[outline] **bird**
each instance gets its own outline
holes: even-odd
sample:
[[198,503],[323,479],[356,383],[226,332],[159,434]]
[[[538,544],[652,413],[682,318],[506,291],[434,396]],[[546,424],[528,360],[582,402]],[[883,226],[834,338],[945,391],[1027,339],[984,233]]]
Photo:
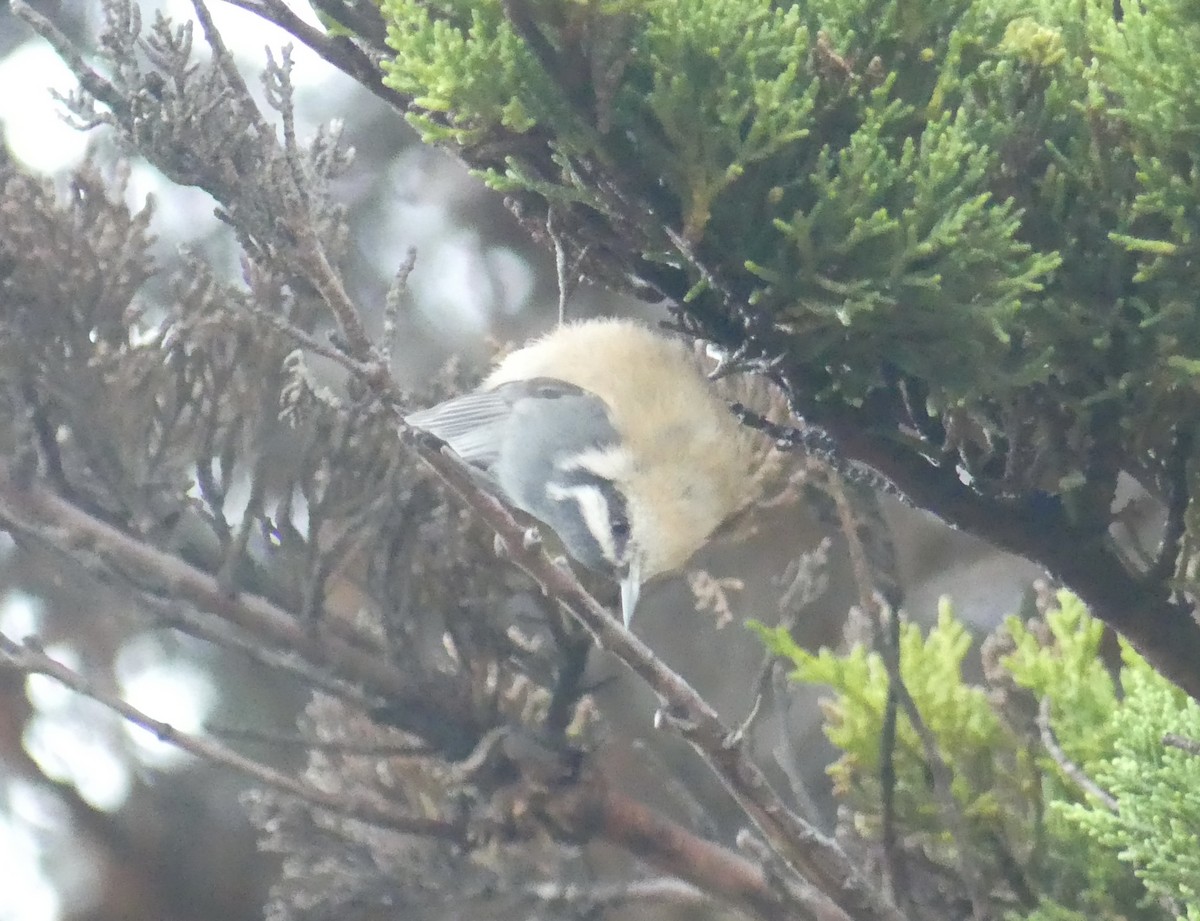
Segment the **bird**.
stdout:
[[476,389],[406,416],[406,423],[443,441],[477,471],[489,490],[550,528],[570,556],[587,568],[612,575],[620,582],[622,618],[628,629],[644,583],[683,567],[724,523],[748,506],[755,496],[753,433],[739,422],[703,371],[692,349],[679,339],[629,319],[605,318],[567,322],[503,357]]

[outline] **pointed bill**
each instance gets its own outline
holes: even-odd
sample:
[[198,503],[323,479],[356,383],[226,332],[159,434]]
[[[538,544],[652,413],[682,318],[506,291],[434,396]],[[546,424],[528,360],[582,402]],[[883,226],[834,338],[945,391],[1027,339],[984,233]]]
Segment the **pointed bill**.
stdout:
[[629,628],[639,598],[641,581],[640,576],[640,562],[636,556],[630,564],[628,571],[621,581],[621,596],[622,614],[625,627]]

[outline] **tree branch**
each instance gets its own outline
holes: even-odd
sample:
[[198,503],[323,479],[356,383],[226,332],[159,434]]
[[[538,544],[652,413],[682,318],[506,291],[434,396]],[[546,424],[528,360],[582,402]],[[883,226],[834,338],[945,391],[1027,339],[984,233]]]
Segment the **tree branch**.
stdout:
[[876,890],[861,874],[838,845],[785,806],[766,779],[710,705],[687,682],[669,668],[615,616],[588,594],[569,567],[550,558],[541,547],[527,541],[527,529],[494,497],[479,488],[462,462],[433,438],[418,436],[415,440],[422,458],[496,533],[508,556],[590,632],[599,646],[612,652],[644,680],[663,701],[665,719],[698,751],[784,860],[856,919],[903,919],[897,908],[884,902]]
[[612,789],[597,775],[586,777],[566,793],[551,800],[546,807],[554,824],[575,829],[593,829],[597,836],[640,858],[653,866],[726,901],[743,907],[766,919],[786,919],[794,917],[796,898],[815,916],[830,921],[849,921],[848,916],[827,897],[786,887],[780,890],[759,865],[697,835],[630,797]]
[[471,704],[455,681],[432,670],[415,675],[389,665],[383,657],[339,635],[324,619],[314,624],[304,624],[262,596],[246,593],[231,594],[216,576],[196,568],[169,553],[156,549],[75,507],[38,482],[20,483],[7,471],[0,468],[0,523],[16,536],[51,532],[59,548],[93,554],[113,569],[157,588],[150,594],[167,596],[211,613],[270,644],[293,651],[315,665],[324,667],[347,679],[361,683],[366,691],[387,701],[390,707],[411,707],[414,713],[426,713],[435,706],[440,718],[429,722],[449,735],[437,741],[452,754],[468,750],[486,729],[477,723]]
[[817,438],[807,428],[819,429],[842,456],[878,472],[913,505],[933,513],[951,525],[990,542],[994,546],[1037,563],[1075,592],[1097,617],[1121,633],[1154,668],[1200,702],[1200,623],[1186,605],[1171,601],[1161,583],[1148,583],[1129,571],[1104,539],[1104,532],[1087,531],[1073,525],[1057,500],[1047,497],[1020,502],[981,495],[960,481],[955,471],[936,465],[915,451],[877,433],[878,423],[866,410],[800,402],[788,380],[802,379],[801,370],[782,368],[777,372],[786,391],[792,394],[792,413],[806,422],[806,429],[775,425],[762,420],[756,425],[785,445],[801,449]]
[[[667,668],[645,645],[587,593],[570,569],[527,541],[525,529],[498,500],[477,488],[460,460],[427,439],[416,439],[419,452],[429,465],[495,529],[512,559],[585,626],[601,646],[609,649],[651,685],[672,715],[669,720],[702,755],[786,862],[856,919],[903,921],[903,915],[884,902],[838,846],[784,806],[740,745],[728,745],[730,733],[710,706],[682,678]],[[294,650],[313,663],[329,667],[393,702],[427,711],[434,707],[447,721],[442,730],[479,739],[482,734],[456,684],[432,671],[413,677],[341,638],[321,623],[306,626],[264,598],[249,594],[231,595],[217,578],[78,510],[37,481],[23,483],[0,470],[0,522],[16,534],[53,531],[62,546],[93,553],[113,568],[157,583],[165,593],[217,615],[271,642]]]
[[[836,506],[859,596],[859,605],[877,626],[881,657],[888,675],[888,699],[881,747],[885,749],[881,782],[885,794],[884,813],[886,824],[893,826],[891,840],[885,834],[885,848],[892,864],[893,886],[900,887],[897,868],[901,854],[895,849],[893,796],[895,783],[893,758],[896,724],[896,707],[902,708],[921,744],[943,821],[953,843],[957,867],[970,901],[974,921],[984,921],[988,916],[986,894],[979,869],[972,861],[973,853],[963,810],[952,790],[953,772],[941,753],[937,740],[920,713],[901,673],[900,612],[896,606],[900,598],[899,581],[889,535],[869,534],[867,529],[887,527],[879,514],[863,516],[837,472],[829,471],[827,475],[828,491]],[[868,546],[868,537],[877,545],[875,554]],[[874,493],[867,493],[867,501],[878,503]],[[891,596],[888,604],[881,603],[880,595]]]
[[383,84],[378,56],[368,53],[356,39],[344,35],[338,36],[327,34],[309,25],[282,3],[265,0],[224,0],[227,4],[246,10],[279,27],[300,41],[333,67],[346,74],[378,98],[402,112],[409,108],[411,99]]
[[9,665],[26,673],[46,675],[106,707],[161,739],[210,762],[231,768],[267,786],[292,795],[312,805],[384,828],[417,835],[464,842],[466,829],[456,822],[414,815],[391,807],[385,800],[371,800],[340,794],[333,794],[285,775],[211,740],[179,731],[168,724],[151,717],[115,695],[101,689],[80,674],[51,658],[30,637],[19,643],[0,632],[0,651]]

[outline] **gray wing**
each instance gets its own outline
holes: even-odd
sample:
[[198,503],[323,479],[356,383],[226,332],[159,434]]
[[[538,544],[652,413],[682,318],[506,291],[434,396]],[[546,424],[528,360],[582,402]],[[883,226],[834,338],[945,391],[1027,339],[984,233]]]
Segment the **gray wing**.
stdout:
[[534,407],[545,406],[551,419],[545,420],[553,427],[561,422],[562,415],[577,413],[580,403],[599,402],[595,397],[578,387],[564,382],[546,378],[507,383],[491,389],[472,391],[406,417],[408,425],[427,431],[444,441],[467,462],[490,471],[497,463],[506,440],[516,435],[521,440],[543,441],[549,433],[542,431],[527,433],[511,433],[508,426],[517,418],[527,423],[531,415],[535,418],[544,415]]
[[515,394],[503,387],[488,391],[476,390],[407,416],[405,420],[410,426],[424,430],[443,440],[466,461],[480,467],[489,468],[497,461],[505,427],[511,415]]

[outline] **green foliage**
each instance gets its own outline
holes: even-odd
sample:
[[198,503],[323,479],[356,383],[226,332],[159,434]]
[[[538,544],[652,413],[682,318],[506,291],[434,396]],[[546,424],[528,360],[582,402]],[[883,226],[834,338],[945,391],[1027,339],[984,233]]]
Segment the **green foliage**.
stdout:
[[1184,751],[1163,743],[1164,737],[1174,734],[1191,741],[1200,740],[1200,707],[1167,682],[1137,656],[1127,650],[1121,679],[1126,698],[1111,714],[1112,746],[1106,757],[1095,760],[1094,780],[1114,796],[1120,807],[1116,813],[1092,803],[1055,803],[1065,820],[1075,824],[1101,848],[1117,852],[1124,863],[1131,865],[1153,898],[1174,904],[1176,913],[1193,921],[1200,918],[1200,796],[1200,758],[1195,751]]
[[730,308],[712,285],[775,320],[815,399],[856,406],[899,376],[915,384],[927,410],[949,429],[967,412],[983,453],[1002,449],[1039,455],[972,473],[979,485],[1010,494],[1031,488],[1058,493],[1094,484],[1086,447],[1101,432],[1116,466],[1157,469],[1173,436],[1172,423],[1200,412],[1200,312],[1193,308],[1200,285],[1200,6],[1188,0],[1123,3],[1123,20],[1114,19],[1112,0],[812,0],[797,5],[741,0],[382,0],[395,58],[387,64],[387,82],[415,99],[411,117],[428,140],[455,146],[499,189],[536,195],[571,214],[574,228],[608,228],[602,249],[631,277],[660,265],[681,273],[690,298],[718,312]]
[[[1063,591],[1043,618],[1024,624],[1013,618],[989,644],[994,662],[986,686],[967,682],[961,669],[971,640],[944,603],[936,625],[924,635],[914,624],[902,624],[902,675],[953,776],[952,791],[970,840],[951,841],[930,783],[924,753],[909,722],[901,715],[895,750],[895,815],[906,850],[920,853],[954,874],[960,853],[982,872],[997,911],[1032,920],[1200,918],[1200,797],[1200,756],[1163,743],[1168,734],[1200,740],[1200,708],[1126,647],[1116,680],[1099,656],[1103,628],[1074,596]],[[880,741],[887,695],[887,673],[878,655],[858,647],[841,656],[826,650],[813,654],[797,646],[785,631],[755,625],[769,649],[793,663],[795,680],[830,686],[835,696],[825,703],[829,737],[843,754],[831,769],[838,799],[852,810],[855,830],[872,841],[881,829]],[[1048,702],[1050,725],[1059,754],[1046,748],[1032,718],[1043,698]],[[1116,809],[1078,783],[1082,774],[1116,802]]]

